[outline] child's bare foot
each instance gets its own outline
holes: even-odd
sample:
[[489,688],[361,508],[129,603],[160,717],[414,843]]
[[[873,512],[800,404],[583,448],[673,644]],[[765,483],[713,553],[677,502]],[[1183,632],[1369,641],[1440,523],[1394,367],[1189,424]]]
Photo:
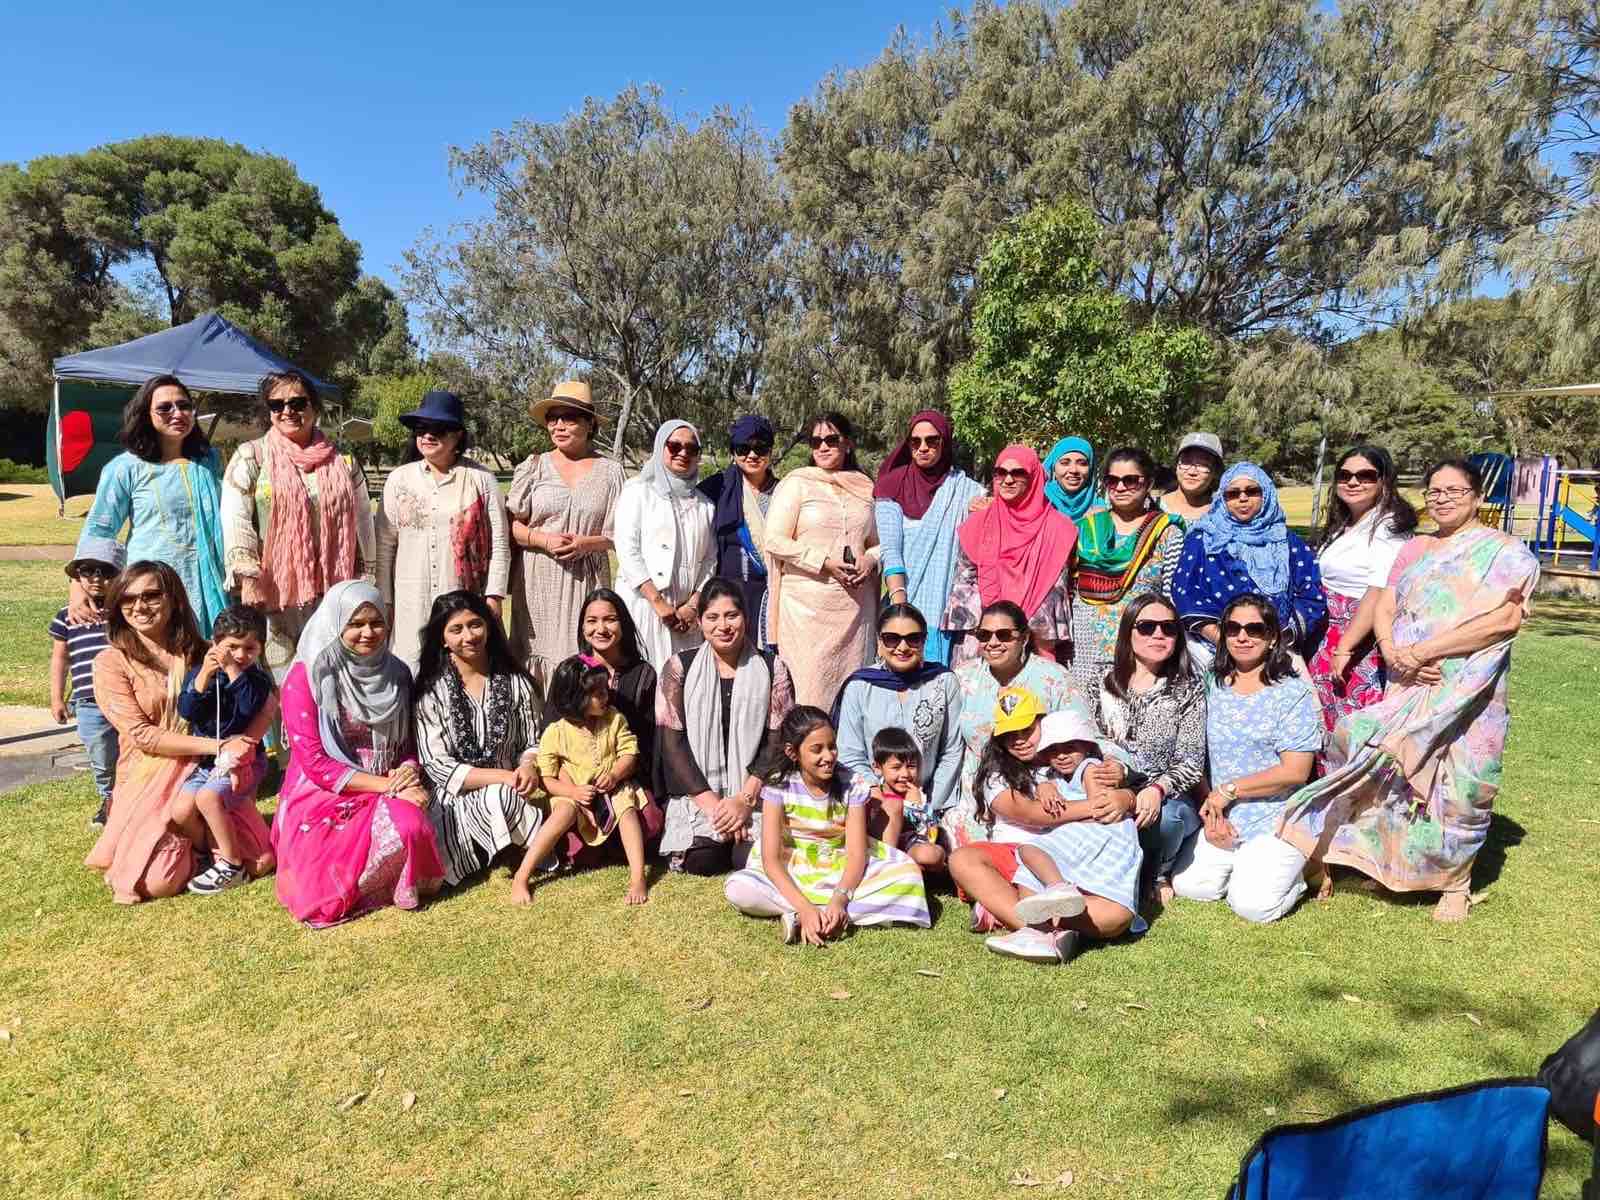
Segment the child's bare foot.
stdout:
[[520,906],[527,906],[532,904],[533,900],[532,890],[527,882],[519,879],[513,878],[511,887],[510,900],[512,904]]
[[1435,908],[1433,916],[1435,920],[1444,923],[1459,923],[1467,918],[1470,906],[1469,895],[1463,891],[1453,891],[1442,894]]
[[625,905],[630,906],[641,905],[648,902],[648,897],[644,880],[631,880],[625,896]]

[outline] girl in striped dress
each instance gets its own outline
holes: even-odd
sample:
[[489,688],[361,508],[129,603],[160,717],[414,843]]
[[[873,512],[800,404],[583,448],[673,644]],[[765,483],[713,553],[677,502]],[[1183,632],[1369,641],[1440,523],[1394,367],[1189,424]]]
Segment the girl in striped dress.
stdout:
[[835,732],[826,712],[811,706],[796,706],[783,721],[764,778],[760,855],[752,855],[748,866],[729,877],[724,891],[731,904],[745,915],[780,918],[784,943],[804,942],[818,946],[843,933],[850,924],[869,925],[899,922],[926,928],[931,924],[920,868],[907,854],[868,836],[866,803],[872,780],[865,776],[848,785],[838,767]]

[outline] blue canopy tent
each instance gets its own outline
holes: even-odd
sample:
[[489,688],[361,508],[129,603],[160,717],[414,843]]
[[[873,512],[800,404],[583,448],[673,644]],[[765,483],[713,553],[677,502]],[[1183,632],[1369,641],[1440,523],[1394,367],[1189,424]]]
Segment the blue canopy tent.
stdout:
[[[102,467],[122,449],[119,438],[122,409],[133,389],[147,380],[163,374],[174,374],[194,391],[239,395],[252,395],[265,375],[294,368],[294,364],[261,345],[216,312],[208,312],[184,324],[113,347],[64,356],[53,361],[55,383],[46,448],[47,468],[57,499],[93,493]],[[310,376],[322,397],[337,398],[339,388]]]

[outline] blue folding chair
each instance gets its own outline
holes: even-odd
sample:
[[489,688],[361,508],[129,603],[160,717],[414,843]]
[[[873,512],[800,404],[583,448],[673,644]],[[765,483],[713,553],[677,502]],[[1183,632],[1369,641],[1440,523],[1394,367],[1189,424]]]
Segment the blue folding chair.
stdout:
[[1532,1079],[1500,1079],[1389,1100],[1320,1122],[1281,1125],[1265,1133],[1245,1156],[1227,1200],[1537,1200],[1545,1169],[1550,1092]]

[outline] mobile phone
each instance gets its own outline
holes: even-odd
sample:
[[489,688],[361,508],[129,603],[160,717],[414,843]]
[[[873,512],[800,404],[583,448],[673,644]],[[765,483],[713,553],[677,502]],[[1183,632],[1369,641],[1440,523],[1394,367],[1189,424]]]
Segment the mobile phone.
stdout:
[[851,547],[847,545],[843,550],[842,559],[847,566],[854,566],[856,561]]

